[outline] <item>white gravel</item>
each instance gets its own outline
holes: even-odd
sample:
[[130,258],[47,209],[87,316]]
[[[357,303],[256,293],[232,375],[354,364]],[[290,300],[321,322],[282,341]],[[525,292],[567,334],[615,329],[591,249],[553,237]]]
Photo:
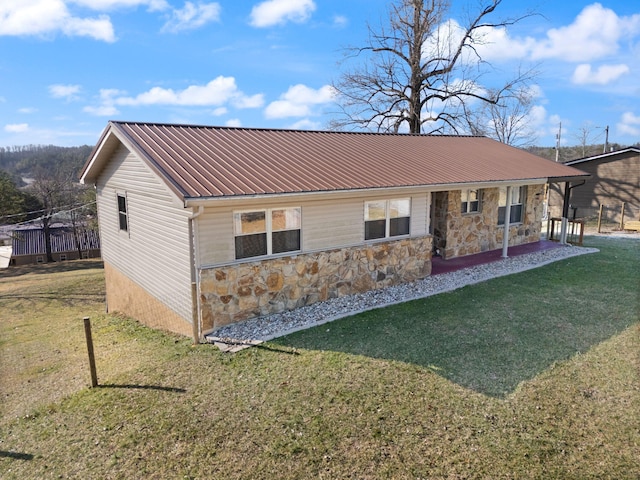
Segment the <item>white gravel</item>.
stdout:
[[517,256],[482,265],[467,268],[446,274],[433,275],[419,281],[328,300],[290,311],[252,319],[220,328],[206,337],[208,342],[215,343],[222,349],[233,349],[228,347],[259,343],[297,331],[319,325],[361,312],[453,290],[494,278],[535,268],[560,260],[579,255],[598,252],[598,249],[572,246],[564,246],[544,251]]

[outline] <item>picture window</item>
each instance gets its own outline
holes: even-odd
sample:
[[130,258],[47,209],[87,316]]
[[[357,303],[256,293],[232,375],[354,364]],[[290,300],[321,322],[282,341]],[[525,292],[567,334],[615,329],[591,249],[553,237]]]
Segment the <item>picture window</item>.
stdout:
[[409,198],[403,199],[381,200],[365,202],[365,240],[371,240],[399,236],[408,235],[410,231],[410,219],[411,203]]
[[242,259],[297,251],[301,250],[301,207],[282,208],[234,213],[235,247],[235,259]]

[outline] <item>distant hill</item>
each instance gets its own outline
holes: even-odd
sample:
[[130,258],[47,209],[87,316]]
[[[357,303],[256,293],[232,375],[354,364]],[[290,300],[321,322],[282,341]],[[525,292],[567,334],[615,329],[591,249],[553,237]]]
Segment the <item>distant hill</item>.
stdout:
[[0,147],[0,169],[9,173],[19,186],[24,184],[22,178],[33,178],[38,171],[51,172],[63,172],[73,175],[77,175],[92,151],[93,146],[86,145],[74,147],[64,147],[49,145],[26,145],[28,146]]

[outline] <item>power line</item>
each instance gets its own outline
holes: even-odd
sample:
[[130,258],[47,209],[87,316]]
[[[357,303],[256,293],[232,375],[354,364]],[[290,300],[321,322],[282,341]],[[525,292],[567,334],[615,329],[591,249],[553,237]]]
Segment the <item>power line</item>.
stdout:
[[[66,212],[70,212],[84,208],[97,203],[95,201],[84,204],[80,205],[76,204],[67,205],[60,207],[57,211],[53,211],[50,216],[51,216]],[[0,218],[5,219],[40,213],[48,211],[48,209],[43,209],[39,210],[33,211],[1,216]],[[27,224],[39,220],[43,217],[40,217],[35,219],[11,225],[18,225]]]

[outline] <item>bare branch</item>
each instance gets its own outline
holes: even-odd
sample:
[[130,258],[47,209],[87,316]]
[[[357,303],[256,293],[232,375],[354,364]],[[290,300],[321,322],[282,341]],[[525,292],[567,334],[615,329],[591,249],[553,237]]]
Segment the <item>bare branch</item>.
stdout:
[[340,107],[339,118],[332,123],[333,128],[360,128],[381,131],[407,131],[411,133],[458,132],[469,130],[469,123],[475,104],[497,105],[531,80],[532,74],[519,75],[498,87],[483,86],[480,81],[485,71],[491,71],[491,66],[481,58],[478,48],[482,41],[477,32],[482,28],[509,26],[531,14],[502,21],[489,21],[503,0],[488,0],[461,30],[453,31],[447,19],[449,4],[447,0],[395,0],[389,7],[387,23],[375,29],[370,26],[367,42],[360,47],[348,49],[352,61],[359,61],[355,67],[344,71],[333,85],[338,93]]

